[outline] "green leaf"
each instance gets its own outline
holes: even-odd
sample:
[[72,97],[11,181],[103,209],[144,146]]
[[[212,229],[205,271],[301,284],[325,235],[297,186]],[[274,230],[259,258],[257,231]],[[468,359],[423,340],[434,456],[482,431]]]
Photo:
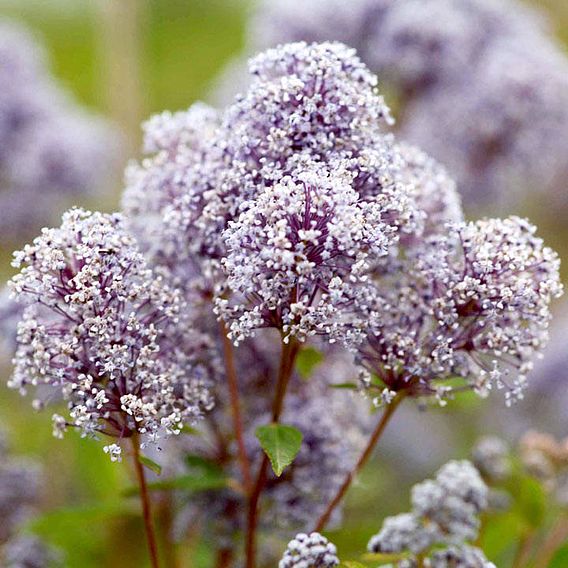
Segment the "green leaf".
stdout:
[[346,383],[333,383],[329,385],[332,388],[339,389],[354,390],[358,389],[358,387],[356,383],[348,382],[344,382]]
[[318,350],[312,347],[308,347],[301,350],[298,355],[296,361],[296,368],[301,378],[305,380],[309,379],[314,370],[324,359],[323,354]]
[[404,559],[410,555],[405,552],[403,553],[393,554],[385,553],[368,553],[363,555],[362,558],[365,561],[374,563],[378,563],[379,565],[390,564],[397,562]]
[[568,565],[568,542],[567,542],[557,550],[547,568],[566,568]]
[[162,466],[153,460],[144,455],[139,455],[139,462],[152,471],[158,475],[160,475],[162,471]]
[[340,568],[365,568],[367,567],[363,564],[359,562],[355,561],[345,561],[340,564]]
[[285,468],[291,464],[300,450],[303,437],[301,432],[294,427],[282,424],[272,424],[256,428],[256,435],[263,449],[268,456],[271,462],[273,470],[277,476],[280,476]]
[[[221,476],[215,477],[210,477],[191,475],[185,475],[157,482],[149,483],[147,488],[151,491],[160,491],[183,490],[191,492],[198,492],[221,489],[229,486],[229,480],[225,477]],[[139,493],[139,487],[129,487],[122,493],[126,496],[131,496]]]

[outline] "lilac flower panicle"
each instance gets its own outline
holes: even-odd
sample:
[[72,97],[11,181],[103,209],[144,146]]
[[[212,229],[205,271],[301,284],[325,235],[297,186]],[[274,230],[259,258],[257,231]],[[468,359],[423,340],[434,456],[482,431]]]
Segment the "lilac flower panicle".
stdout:
[[[190,311],[178,292],[170,288],[148,268],[133,239],[126,230],[123,217],[73,209],[65,214],[60,228],[44,230],[34,242],[15,254],[14,265],[22,270],[9,283],[16,297],[27,305],[18,328],[18,346],[15,358],[15,369],[9,385],[25,393],[29,386],[47,385],[60,392],[68,403],[69,419],[54,415],[54,434],[61,435],[68,425],[79,428],[84,436],[101,432],[119,438],[128,437],[137,431],[155,441],[161,430],[178,434],[182,424],[199,418],[213,405],[208,388],[212,376],[215,358],[208,338],[194,331],[186,320]],[[114,444],[106,449],[113,459],[120,458],[118,447]],[[34,406],[41,407],[44,402],[38,401]]]
[[130,229],[136,237],[143,252],[152,264],[173,285],[179,288],[199,274],[199,263],[195,260],[193,252],[200,249],[200,242],[196,234],[194,239],[188,241],[180,237],[180,233],[185,237],[182,227],[189,226],[194,229],[193,222],[202,209],[204,187],[200,187],[201,180],[211,176],[210,147],[219,123],[218,113],[209,106],[197,102],[185,112],[163,113],[152,118],[144,124],[145,138],[144,147],[149,156],[140,163],[132,162],[126,169],[126,188],[122,197],[122,207]]
[[[319,164],[307,164],[301,172],[285,178],[278,184],[261,194],[237,220],[229,224],[224,236],[228,251],[223,263],[230,288],[254,300],[251,308],[231,307],[228,315],[231,319],[240,310],[244,312],[231,326],[231,334],[238,342],[251,333],[250,329],[275,324],[287,334],[303,339],[319,331],[329,333],[332,325],[340,325],[341,305],[353,300],[356,284],[365,280],[369,254],[378,257],[386,254],[395,236],[395,229],[384,221],[380,202],[360,200],[351,185],[352,175],[338,166],[333,174]],[[217,307],[222,310],[227,303],[220,299]]]
[[284,554],[278,565],[279,568],[332,568],[339,565],[336,547],[324,537],[318,533],[314,532],[310,534],[299,533],[294,539],[290,541]]
[[407,249],[407,256],[393,274],[378,274],[377,283],[382,285],[381,292],[372,300],[370,313],[364,304],[361,313],[369,322],[367,341],[357,348],[359,359],[367,371],[377,375],[391,391],[404,389],[411,393],[436,395],[442,399],[451,392],[446,385],[436,386],[439,379],[461,377],[483,397],[492,387],[505,388],[507,403],[522,397],[527,375],[535,358],[546,343],[551,301],[562,293],[558,256],[535,236],[535,228],[524,220],[513,217],[505,220],[491,219],[470,223],[459,223],[449,227],[444,235],[434,235]]
[[479,526],[478,516],[487,506],[488,489],[475,468],[469,461],[451,461],[438,471],[435,480],[422,482],[414,487],[412,491],[412,502],[414,512],[422,517],[427,518],[439,527],[445,541],[451,543],[472,540],[476,537]]

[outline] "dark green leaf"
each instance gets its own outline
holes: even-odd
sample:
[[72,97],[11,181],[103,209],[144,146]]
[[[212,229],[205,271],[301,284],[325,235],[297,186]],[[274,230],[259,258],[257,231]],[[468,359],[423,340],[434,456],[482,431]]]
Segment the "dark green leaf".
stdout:
[[333,383],[329,385],[331,388],[340,389],[354,390],[358,389],[358,387],[356,383],[346,382],[344,383]]
[[144,455],[140,455],[139,458],[139,462],[152,471],[158,475],[160,475],[162,471],[162,466],[153,460]]
[[280,476],[285,468],[291,464],[300,450],[303,436],[299,430],[291,426],[280,424],[272,424],[257,428],[256,435],[263,449],[270,459],[275,475]]
[[312,347],[306,347],[299,352],[296,362],[296,368],[300,376],[305,380],[309,379],[315,369],[324,359],[323,353]]
[[551,561],[548,566],[548,568],[566,568],[568,565],[568,542],[567,542],[557,550]]

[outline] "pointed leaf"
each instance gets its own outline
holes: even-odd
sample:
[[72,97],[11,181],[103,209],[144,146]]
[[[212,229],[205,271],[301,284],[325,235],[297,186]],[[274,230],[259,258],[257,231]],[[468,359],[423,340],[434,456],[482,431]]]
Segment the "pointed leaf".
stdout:
[[309,379],[315,369],[324,359],[323,354],[318,350],[312,347],[306,347],[301,350],[298,355],[296,361],[296,368],[301,378],[305,380]]
[[139,462],[152,471],[158,475],[160,475],[162,471],[162,466],[153,460],[148,457],[144,455],[140,455],[139,458]]
[[271,462],[273,470],[277,476],[280,476],[285,468],[291,464],[297,455],[300,449],[303,436],[299,430],[291,426],[280,424],[272,424],[257,428],[256,435],[263,449],[268,456]]

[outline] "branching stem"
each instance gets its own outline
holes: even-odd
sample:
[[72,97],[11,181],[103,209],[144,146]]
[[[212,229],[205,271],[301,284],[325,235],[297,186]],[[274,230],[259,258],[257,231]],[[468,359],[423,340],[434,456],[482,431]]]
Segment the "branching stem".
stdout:
[[139,487],[143,514],[143,518],[150,559],[152,568],[159,568],[159,561],[156,537],[151,509],[151,503],[146,481],[144,467],[140,460],[139,440],[137,435],[130,437],[132,445],[134,464],[137,479]]
[[[267,455],[263,453],[261,464],[256,479],[249,496],[245,550],[246,562],[246,568],[255,568],[256,564],[256,537],[258,521],[258,507],[261,495],[265,485],[267,478],[269,462]],[[283,409],[285,396],[294,365],[300,346],[298,342],[293,339],[288,343],[283,343],[275,395],[272,408],[272,423],[278,423]]]
[[229,391],[232,418],[234,431],[237,444],[239,461],[245,488],[250,491],[252,484],[251,468],[246,449],[244,438],[244,430],[239,397],[238,384],[234,358],[234,350],[231,342],[227,335],[227,331],[225,325],[221,322],[220,324],[223,343],[224,359]]
[[376,445],[394,413],[405,396],[405,393],[401,390],[394,399],[385,409],[371,436],[367,445],[354,467],[347,475],[343,483],[337,492],[335,496],[329,503],[316,524],[314,531],[320,532],[324,529],[337,506],[338,506],[345,496],[353,481],[371,456]]

